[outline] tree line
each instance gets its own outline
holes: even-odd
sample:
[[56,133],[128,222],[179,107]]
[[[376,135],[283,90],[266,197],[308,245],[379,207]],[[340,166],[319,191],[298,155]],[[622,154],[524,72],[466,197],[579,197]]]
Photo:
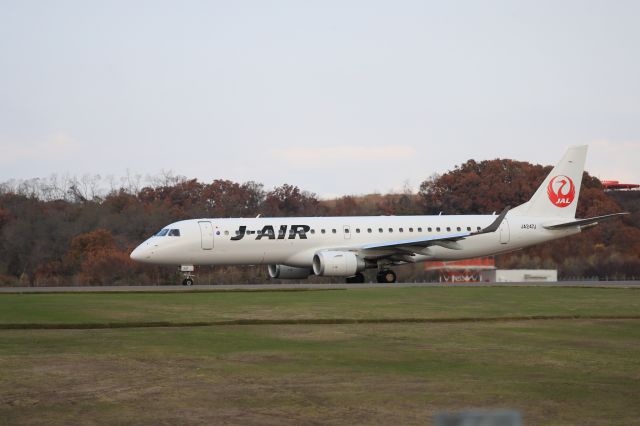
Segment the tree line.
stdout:
[[[139,176],[128,176],[117,181],[112,178],[106,192],[100,189],[101,177],[33,179],[26,181],[11,181],[0,184],[0,283],[4,285],[96,285],[119,284],[173,284],[177,282],[177,268],[142,265],[129,260],[129,253],[135,246],[167,224],[178,220],[203,217],[318,216],[435,214],[485,214],[500,210],[507,205],[515,206],[528,200],[551,168],[510,160],[498,159],[479,162],[471,160],[440,176],[435,175],[422,183],[417,194],[408,189],[400,193],[345,196],[330,200],[320,200],[317,195],[287,183],[267,191],[261,183],[250,181],[242,183],[219,179],[207,183],[165,173],[143,185]],[[602,224],[579,235],[497,257],[497,266],[511,268],[558,268],[560,277],[593,277],[616,279],[640,277],[640,192],[606,193],[597,179],[585,172],[578,207],[578,216],[587,217],[626,210],[633,212],[630,216]],[[200,283],[258,283],[267,280],[266,266],[201,268]],[[419,264],[398,268],[399,279],[412,280],[430,278]],[[317,277],[311,281],[328,281]]]

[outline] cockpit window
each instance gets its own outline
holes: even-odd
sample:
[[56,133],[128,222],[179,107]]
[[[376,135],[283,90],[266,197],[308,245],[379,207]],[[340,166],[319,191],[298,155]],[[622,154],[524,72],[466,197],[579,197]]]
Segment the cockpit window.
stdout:
[[164,229],[160,230],[157,234],[154,235],[157,236],[165,236],[169,231],[169,229]]
[[180,230],[178,229],[173,229],[169,230],[168,236],[180,236]]

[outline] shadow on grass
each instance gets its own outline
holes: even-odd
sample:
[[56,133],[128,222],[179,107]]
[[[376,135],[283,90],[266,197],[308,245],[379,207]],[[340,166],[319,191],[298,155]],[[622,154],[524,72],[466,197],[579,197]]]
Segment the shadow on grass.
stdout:
[[140,322],[120,322],[72,323],[63,324],[57,323],[0,323],[0,329],[6,330],[25,329],[59,330],[68,329],[103,329],[136,328],[198,327],[240,325],[316,325],[339,324],[382,324],[405,323],[459,323],[546,320],[629,320],[640,319],[640,315],[533,315],[531,316],[472,317],[446,318],[370,318],[356,319],[348,318],[304,319],[245,319],[210,321],[182,322],[162,321]]

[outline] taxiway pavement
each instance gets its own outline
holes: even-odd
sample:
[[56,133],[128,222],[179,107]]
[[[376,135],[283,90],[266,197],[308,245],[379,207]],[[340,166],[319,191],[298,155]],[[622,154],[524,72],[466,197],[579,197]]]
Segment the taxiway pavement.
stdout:
[[562,281],[558,282],[527,282],[473,283],[406,283],[384,284],[375,283],[353,284],[322,284],[300,283],[274,284],[246,284],[224,285],[195,285],[191,286],[173,285],[105,286],[65,286],[49,287],[45,286],[35,287],[24,286],[0,287],[0,293],[44,293],[105,292],[197,292],[220,291],[263,291],[292,290],[326,290],[372,288],[432,287],[570,287],[617,288],[640,288],[640,281]]

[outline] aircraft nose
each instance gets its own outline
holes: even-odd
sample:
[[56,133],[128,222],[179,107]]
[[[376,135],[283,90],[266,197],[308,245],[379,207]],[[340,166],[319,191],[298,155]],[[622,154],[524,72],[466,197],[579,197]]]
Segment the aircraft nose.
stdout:
[[130,258],[135,261],[140,261],[142,258],[140,247],[139,246],[133,250],[130,254]]
[[150,254],[149,250],[146,246],[146,244],[141,244],[132,251],[130,255],[130,258],[135,261],[144,262],[144,261],[149,259],[150,258]]

